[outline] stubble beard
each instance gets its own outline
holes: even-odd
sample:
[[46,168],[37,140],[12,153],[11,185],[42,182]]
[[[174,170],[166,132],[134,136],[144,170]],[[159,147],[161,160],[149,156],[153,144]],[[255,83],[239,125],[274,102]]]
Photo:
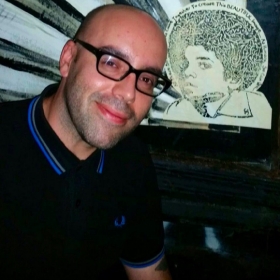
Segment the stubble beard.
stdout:
[[[141,120],[137,120],[135,114],[125,102],[114,97],[105,95],[98,92],[93,93],[88,96],[83,96],[87,91],[87,89],[78,85],[72,85],[71,91],[66,89],[64,95],[67,113],[72,124],[72,130],[76,137],[79,137],[90,146],[100,149],[107,149],[111,148],[128,135],[137,127]],[[123,112],[129,116],[129,124],[123,127],[117,127],[98,116],[94,110],[95,104],[96,102],[106,104],[119,111]]]

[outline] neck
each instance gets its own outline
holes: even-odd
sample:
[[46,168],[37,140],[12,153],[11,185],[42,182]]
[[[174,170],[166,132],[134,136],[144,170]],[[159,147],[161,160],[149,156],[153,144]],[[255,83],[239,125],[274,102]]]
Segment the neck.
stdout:
[[49,97],[43,100],[43,109],[45,117],[49,124],[56,134],[66,147],[69,150],[78,158],[81,160],[88,158],[97,148],[91,146],[82,139],[78,133],[68,113],[63,97],[62,92],[58,89],[56,93]]

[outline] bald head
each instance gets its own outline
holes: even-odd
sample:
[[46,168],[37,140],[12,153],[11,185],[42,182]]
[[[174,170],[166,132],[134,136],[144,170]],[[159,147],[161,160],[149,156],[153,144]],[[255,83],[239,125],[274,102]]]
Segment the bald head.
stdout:
[[154,18],[144,11],[132,6],[124,5],[112,4],[101,6],[93,10],[87,15],[77,31],[75,37],[92,42],[96,47],[96,43],[93,41],[96,36],[107,36],[114,33],[119,37],[124,36],[128,36],[132,38],[135,43],[141,42],[141,43],[153,45],[157,50],[159,56],[162,55],[165,61],[167,48],[165,37],[160,27]]
[[[101,14],[102,15],[106,15],[110,17],[114,16],[114,14],[122,14],[123,16],[127,16],[128,14],[135,15],[142,15],[144,19],[145,17],[150,19],[155,25],[158,25],[156,21],[146,12],[136,7],[126,5],[114,4],[110,4],[101,6],[89,12],[81,24],[76,33],[74,37],[75,38],[81,35],[89,29],[94,28],[93,23],[94,25],[94,20],[98,20],[98,16]],[[160,27],[158,26],[158,27],[160,31]]]

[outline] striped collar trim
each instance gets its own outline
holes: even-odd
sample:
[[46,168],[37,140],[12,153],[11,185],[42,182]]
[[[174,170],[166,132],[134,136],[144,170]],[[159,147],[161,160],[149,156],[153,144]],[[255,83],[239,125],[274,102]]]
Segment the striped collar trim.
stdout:
[[[48,161],[49,163],[58,175],[59,175],[63,174],[66,170],[58,160],[52,152],[48,145],[47,144],[44,140],[39,131],[36,124],[35,111],[40,99],[40,96],[38,96],[33,99],[30,104],[28,110],[28,124],[32,135],[45,157]],[[102,174],[104,166],[105,153],[104,150],[101,150],[99,162],[96,172],[99,174]]]
[[161,259],[162,259],[165,253],[165,248],[162,248],[162,249],[158,255],[157,255],[153,258],[144,262],[140,262],[138,263],[134,262],[130,262],[125,260],[121,258],[120,259],[121,263],[132,268],[144,268],[152,265],[159,261]]

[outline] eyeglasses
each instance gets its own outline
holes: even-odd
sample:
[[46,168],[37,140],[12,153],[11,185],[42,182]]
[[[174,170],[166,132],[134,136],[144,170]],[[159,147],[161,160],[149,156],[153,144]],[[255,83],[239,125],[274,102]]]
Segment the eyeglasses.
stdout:
[[159,95],[170,87],[171,81],[166,77],[148,70],[138,70],[132,67],[128,62],[121,58],[111,53],[106,51],[100,50],[89,44],[85,42],[78,39],[74,39],[73,41],[80,44],[82,46],[87,50],[96,56],[96,68],[99,73],[104,76],[112,80],[117,81],[121,81],[131,73],[134,73],[136,76],[136,81],[135,88],[140,92],[146,95],[150,96],[155,97]]

